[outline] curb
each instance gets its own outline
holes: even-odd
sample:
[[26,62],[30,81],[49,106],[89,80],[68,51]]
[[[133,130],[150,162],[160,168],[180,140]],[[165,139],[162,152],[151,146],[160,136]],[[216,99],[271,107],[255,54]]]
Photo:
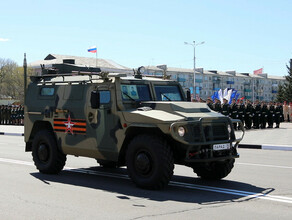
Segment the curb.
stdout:
[[272,145],[264,144],[260,145],[244,144],[240,144],[239,143],[238,148],[255,149],[272,150],[279,150],[288,151],[292,151],[292,146],[284,145]]
[[24,133],[10,133],[4,132],[0,132],[0,135],[4,135],[13,136],[24,136]]

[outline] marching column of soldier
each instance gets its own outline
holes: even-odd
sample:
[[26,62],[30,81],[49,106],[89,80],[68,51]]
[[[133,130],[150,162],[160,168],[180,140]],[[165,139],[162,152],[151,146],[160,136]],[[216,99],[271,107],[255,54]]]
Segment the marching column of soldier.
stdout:
[[1,105],[0,108],[0,125],[23,125],[24,113],[24,107],[20,105]]
[[[224,115],[230,117],[234,119],[239,119],[247,130],[252,128],[257,129],[274,128],[272,127],[278,128],[280,127],[280,123],[286,121],[292,121],[291,117],[292,115],[292,102],[289,107],[286,103],[282,104],[277,102],[269,102],[268,105],[265,101],[260,102],[257,100],[252,104],[250,100],[246,100],[245,102],[241,99],[237,102],[234,98],[231,104],[229,104],[227,99],[223,99],[222,105],[219,99],[215,99],[214,104],[211,98],[207,98],[207,104],[211,109]],[[238,125],[234,125],[234,129],[239,129]]]

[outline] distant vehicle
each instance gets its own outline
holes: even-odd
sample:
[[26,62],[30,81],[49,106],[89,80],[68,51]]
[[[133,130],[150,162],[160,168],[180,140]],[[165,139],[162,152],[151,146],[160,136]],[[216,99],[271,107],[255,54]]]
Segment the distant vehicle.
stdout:
[[211,110],[203,103],[193,103],[188,101],[179,83],[171,80],[147,77],[141,76],[143,68],[139,68],[131,78],[121,73],[103,73],[97,68],[89,68],[66,64],[59,64],[50,69],[43,69],[43,75],[30,77],[32,81],[29,85],[26,92],[25,115],[25,133],[26,151],[31,151],[36,168],[42,173],[53,174],[59,173],[65,165],[67,155],[81,156],[95,158],[99,164],[105,167],[114,167],[127,166],[128,173],[134,183],[140,187],[150,189],[160,189],[168,184],[173,174],[174,164],[179,164],[191,167],[198,176],[207,179],[220,179],[226,177],[231,171],[234,165],[235,158],[238,158],[237,147],[243,136],[243,126],[241,136],[236,138],[232,123],[241,121],[231,119]]

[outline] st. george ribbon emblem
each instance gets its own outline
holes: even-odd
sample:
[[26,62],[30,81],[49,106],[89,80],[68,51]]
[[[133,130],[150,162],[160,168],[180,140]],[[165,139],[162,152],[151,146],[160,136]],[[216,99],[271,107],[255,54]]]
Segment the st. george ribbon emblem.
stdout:
[[70,114],[69,113],[68,118],[55,118],[54,121],[54,131],[57,132],[63,132],[67,134],[81,134],[85,135],[86,133],[86,120],[84,119],[72,119]]

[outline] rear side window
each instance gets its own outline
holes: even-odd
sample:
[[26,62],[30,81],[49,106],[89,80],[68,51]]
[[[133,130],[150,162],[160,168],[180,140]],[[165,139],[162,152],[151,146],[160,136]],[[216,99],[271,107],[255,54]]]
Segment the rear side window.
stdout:
[[106,104],[110,103],[111,99],[111,95],[110,91],[104,90],[106,91],[102,91],[98,92],[100,93],[100,104]]
[[51,87],[43,87],[42,89],[41,87],[40,95],[43,96],[53,96],[55,91],[55,89]]

